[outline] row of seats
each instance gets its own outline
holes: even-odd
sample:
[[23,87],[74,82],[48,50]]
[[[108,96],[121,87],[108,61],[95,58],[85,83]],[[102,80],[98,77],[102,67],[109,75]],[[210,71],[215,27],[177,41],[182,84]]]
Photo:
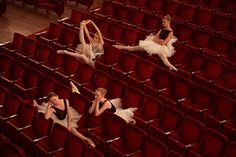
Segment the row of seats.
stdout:
[[12,3],[15,3],[17,1],[22,1],[23,6],[28,5],[32,5],[34,6],[34,10],[37,11],[37,9],[45,9],[47,16],[50,10],[51,11],[52,11],[56,13],[60,18],[64,11],[64,1],[62,0],[55,1],[51,0],[34,0],[36,1],[32,0],[12,0]]
[[[127,84],[116,79],[112,79],[110,75],[101,71],[96,70],[88,71],[83,65],[79,77],[81,80],[83,75],[87,76],[93,76],[93,78],[89,77],[88,82],[82,82],[82,84],[77,80],[73,80],[83,94],[91,100],[94,98],[94,90],[99,87],[103,87],[109,90],[108,98],[113,98],[120,97],[122,100],[124,108],[135,107],[141,108],[145,107],[144,92],[150,94],[161,99],[162,102],[178,108],[186,114],[194,117],[203,121],[210,126],[221,129],[220,121],[230,119],[232,119],[234,114],[235,102],[231,99],[222,95],[222,96],[217,95],[215,91],[196,84],[192,81],[186,78],[178,76],[163,68],[154,66],[151,71],[157,71],[154,79],[157,82],[150,81],[145,83],[145,77],[144,80],[138,81],[134,77],[122,75],[116,69],[116,73],[115,77],[121,80],[125,81],[125,79],[120,77],[127,77],[126,82],[130,85],[137,87],[142,86],[143,92],[132,87],[127,88]],[[22,97],[33,99],[37,98],[39,99],[45,97],[49,91],[54,91],[57,93],[63,98],[70,99],[71,92],[70,88],[56,82],[58,81],[68,83],[68,77],[63,81],[58,77],[57,77],[58,71],[49,73],[47,74],[53,78],[51,78],[40,73],[33,69],[28,67],[22,63],[14,61],[12,57],[8,66],[7,63],[3,64],[8,72],[11,72],[14,77],[10,78],[11,79],[5,77],[8,76],[6,71],[2,71],[1,82],[9,87],[11,87],[13,91],[21,93]],[[221,100],[229,103],[224,103],[225,108],[222,111],[214,110],[214,108],[221,108],[211,104],[215,101],[215,104],[220,105],[217,101],[221,101]],[[144,66],[142,71],[146,73],[151,70],[145,70],[146,65]],[[2,55],[2,58],[7,62],[6,56]],[[150,115],[150,113],[142,113],[141,115]],[[205,110],[209,110],[209,114],[205,114]],[[110,71],[111,75],[115,72]],[[75,79],[79,76],[75,75]],[[43,68],[41,72],[45,71]],[[146,64],[146,60],[143,64]],[[203,115],[204,119],[201,119]],[[228,113],[226,116],[225,112]],[[52,79],[57,78],[57,80]]]
[[[32,83],[28,84],[34,80],[38,79],[31,79],[35,76],[29,71],[34,71],[33,74],[40,73],[35,70],[30,70],[24,73],[24,68],[19,67],[27,67],[26,65],[15,62],[13,63],[14,59],[12,57],[24,62],[34,68],[45,72],[50,75],[52,74],[61,81],[66,83],[68,78],[78,83],[78,85],[87,81],[91,81],[93,77],[95,69],[91,66],[82,63],[73,57],[57,54],[55,50],[43,44],[38,44],[35,40],[27,39],[24,47],[24,37],[16,33],[15,41],[18,35],[21,39],[21,40],[11,43],[5,45],[1,47],[3,52],[1,59],[4,64],[1,65],[2,72],[1,81],[10,86],[10,83],[18,81],[18,85],[22,87],[23,85],[32,87],[36,85]],[[156,64],[153,63],[144,58],[144,59],[130,53],[124,52],[113,47],[109,46],[105,46],[105,55],[97,59],[96,63],[96,67],[111,74],[111,75],[129,83],[137,88],[142,89],[146,86],[149,91],[150,86],[159,89],[160,80],[158,78],[160,75],[160,71],[165,71]],[[180,75],[182,75],[193,80],[197,83],[205,85],[216,90],[216,91],[233,97],[235,88],[236,88],[234,80],[236,70],[234,68],[226,67],[225,64],[214,59],[210,59],[203,55],[192,52],[190,56],[178,63],[179,64]],[[26,84],[17,80],[23,76],[25,79]],[[173,74],[168,74],[168,79],[172,79]],[[153,95],[157,94],[156,90],[151,90]],[[177,48],[177,54],[183,55],[183,52],[179,52]],[[19,48],[14,46],[14,44],[20,44]],[[13,52],[16,47],[20,51]],[[12,69],[7,74],[8,68]],[[18,69],[17,73],[14,72],[17,67]],[[116,55],[113,55],[115,49]],[[84,71],[87,75],[83,75]],[[11,56],[8,56],[3,53],[5,53]],[[214,70],[214,73],[209,73]]]
[[[176,3],[185,3],[197,6],[198,7],[203,7],[212,9],[215,11],[226,12],[230,14],[234,14],[236,10],[236,5],[233,0],[193,0],[174,0],[176,1],[172,2],[173,4]],[[145,11],[156,11],[165,5],[165,2],[168,2],[168,0],[128,0],[114,0],[112,1],[120,4],[127,5],[137,8],[141,9],[145,9]]]
[[2,157],[26,157],[21,149],[16,145],[12,143],[2,134],[0,134],[0,153]]
[[[170,106],[166,105],[162,109],[158,109],[162,111],[160,118],[151,122],[149,125],[145,124],[141,129],[136,126],[129,125],[120,117],[112,113],[107,113],[102,117],[98,117],[103,120],[98,123],[98,119],[90,118],[86,117],[86,125],[88,128],[89,122],[95,127],[97,123],[100,126],[90,130],[88,135],[94,140],[97,145],[97,149],[104,154],[109,154],[109,156],[121,156],[132,153],[138,154],[144,156],[150,156],[152,153],[161,151],[160,156],[166,156],[167,152],[167,146],[171,155],[170,149],[186,156],[190,156],[199,154],[205,156],[217,155],[230,157],[234,155],[235,147],[235,142],[229,142],[228,138],[213,129],[208,128],[206,129],[202,123],[195,119],[187,116],[183,116],[181,112]],[[89,150],[98,155],[95,156],[101,156],[101,154],[90,148],[84,149],[85,145],[81,140],[74,136],[71,136],[67,129],[58,124],[53,124],[52,119],[46,120],[43,113],[38,113],[32,105],[24,103],[22,99],[13,94],[9,94],[8,102],[6,102],[3,108],[9,108],[13,114],[3,116],[5,119],[1,118],[1,131],[8,136],[12,140],[19,144],[32,155],[41,156],[56,154],[54,156],[61,156],[69,154],[72,156],[77,155],[81,156]],[[1,116],[7,112],[1,112]],[[149,147],[150,143],[154,147]],[[218,151],[214,151],[216,147]],[[92,155],[84,155],[87,156],[94,156]],[[64,150],[60,149],[64,147]],[[203,147],[208,149],[202,149]]]
[[[213,57],[218,58],[227,63],[233,64],[235,56],[235,51],[234,42],[233,38],[222,36],[222,34],[211,32],[207,30],[197,29],[191,26],[185,24],[173,22],[174,30],[175,34],[178,39],[176,46],[177,48],[181,43],[184,47],[188,47],[190,51],[194,51],[208,55]],[[70,19],[61,20],[60,23],[65,26],[69,26],[69,27],[74,29],[74,30],[78,31],[78,25],[82,19],[91,19],[97,24],[104,36],[106,42],[110,44],[114,44],[114,42],[125,43],[130,45],[137,44],[139,39],[144,39],[146,35],[152,32],[155,32],[156,29],[161,27],[161,16],[158,20],[154,20],[153,15],[149,16],[150,17],[145,17],[146,25],[139,27],[130,29],[124,29],[120,23],[116,25],[109,20],[104,19],[102,20],[96,16],[91,14],[87,15],[73,11],[71,15]],[[214,26],[222,26],[222,24],[217,24]],[[90,29],[91,33],[95,31],[94,29]],[[49,33],[50,31],[51,24],[49,27]]]
[[[233,120],[222,125],[219,119],[224,118],[223,119],[231,117],[234,115],[234,107],[235,102],[227,97],[223,96],[218,96],[221,98],[216,99],[215,91],[211,91],[210,89],[197,85],[190,80],[179,76],[174,76],[175,79],[171,80],[177,85],[171,85],[170,91],[167,90],[159,91],[158,96],[158,102],[165,104],[166,105],[158,105],[163,112],[158,115],[158,107],[155,107],[156,101],[153,105],[153,110],[149,111],[149,106],[144,107],[145,103],[140,106],[140,102],[146,102],[148,104],[153,100],[146,95],[144,100],[144,93],[132,87],[117,88],[121,86],[120,85],[121,80],[117,80],[112,83],[107,83],[112,77],[101,71],[95,74],[94,83],[86,86],[92,90],[86,92],[82,91],[85,95],[91,99],[93,99],[93,94],[92,92],[96,86],[101,86],[105,87],[109,90],[111,90],[111,94],[117,96],[122,93],[123,89],[126,89],[125,95],[128,99],[123,99],[127,108],[131,103],[135,106],[139,106],[139,113],[136,113],[135,117],[137,121],[137,126],[141,126],[142,130],[139,129],[135,126],[126,126],[131,129],[125,129],[129,137],[129,132],[131,131],[131,135],[136,134],[136,131],[132,133],[132,130],[139,130],[145,134],[151,134],[155,137],[162,140],[168,147],[174,147],[177,145],[166,143],[167,137],[163,131],[167,129],[173,130],[177,129],[176,125],[178,122],[182,123],[185,117],[187,120],[187,115],[183,116],[183,112],[185,114],[191,112],[190,116],[194,117],[196,121],[199,119],[208,127],[216,128],[217,131],[207,131],[212,129],[207,129],[206,133],[206,137],[208,136],[208,132],[210,132],[210,138],[215,135],[222,139],[220,143],[228,143],[226,137],[217,134],[220,132],[234,140],[235,136],[235,125]],[[125,145],[132,150],[141,147],[126,140],[128,138],[123,138],[124,140],[117,141],[108,148],[109,149],[105,152],[117,154],[117,155],[127,153],[129,149],[122,149],[121,144]],[[89,134],[96,139],[96,133],[90,133],[88,124],[99,124],[99,121],[92,119],[86,115],[81,119],[80,123],[82,127],[81,132],[85,132],[85,134]],[[57,82],[53,85],[41,87],[39,91],[43,91],[49,87],[53,90],[57,88],[56,92],[66,97],[68,94],[70,96],[71,91],[66,87],[59,86]],[[189,151],[188,152],[193,156],[202,152],[206,156],[212,156],[212,149],[201,150],[202,147],[209,147],[204,142],[200,142],[201,147],[196,147]],[[144,123],[142,115],[149,120],[149,115],[154,117],[159,115],[158,120],[153,121],[148,127],[144,127],[143,123]],[[210,107],[209,105],[212,101],[216,104],[222,104],[220,103],[225,102],[221,110],[221,107]],[[220,154],[228,150],[212,142],[217,148],[222,148],[221,151],[213,153]],[[204,107],[208,106],[208,112],[197,107],[198,106]],[[180,115],[181,122],[175,120]],[[17,57],[21,59],[25,61],[24,57]],[[106,67],[109,71],[113,68]],[[54,80],[50,76],[48,80]],[[138,136],[130,136],[134,139]],[[164,68],[158,66],[160,70]],[[197,92],[188,92],[192,90]],[[176,140],[170,140],[170,143],[174,141]],[[186,96],[190,97],[186,100]],[[104,122],[107,120],[103,120],[100,122]],[[148,129],[144,133],[144,129]],[[167,82],[164,86],[169,84]],[[176,150],[181,153],[182,151]],[[127,83],[121,83],[122,85]],[[77,102],[79,101],[75,100],[73,101]],[[229,108],[225,108],[226,105]],[[217,132],[215,134],[211,132]],[[209,139],[205,140],[209,142]],[[147,153],[147,150],[143,151]],[[164,138],[159,138],[164,136]],[[98,148],[101,152],[100,148]]]
[[[50,156],[56,153],[65,154],[71,156],[77,155],[87,157],[102,157],[103,155],[94,149],[90,148],[82,141],[77,137],[70,135],[70,133],[65,127],[60,125],[56,123],[54,124],[52,119],[46,120],[43,113],[37,113],[37,110],[30,104],[24,103],[22,99],[12,93],[8,95],[8,100],[1,109],[1,132],[8,136],[10,140],[19,145],[24,149],[26,153],[32,156],[36,156],[40,157],[45,156]],[[77,148],[78,144],[82,147],[79,152],[75,153],[70,151],[78,151]],[[4,112],[7,108],[9,112]]]
[[[197,7],[194,5],[184,3],[176,4],[176,1],[166,1],[166,7],[162,7],[162,9],[168,8],[163,12],[159,12],[154,15],[148,12],[142,12],[138,9],[131,9],[127,6],[122,5],[114,3],[110,1],[105,1],[101,10],[97,10],[89,12],[101,18],[107,18],[110,20],[129,26],[138,27],[136,26],[148,25],[148,23],[152,23],[154,29],[158,30],[161,26],[161,17],[169,13],[172,17],[174,22],[181,23],[185,25],[200,29],[207,29],[207,31],[211,31],[215,33],[225,33],[232,37],[235,35],[235,29],[234,31],[235,21],[235,17],[228,16],[224,13],[214,12],[210,9],[199,7]],[[172,3],[176,6],[174,8]],[[146,27],[150,30],[151,28]]]

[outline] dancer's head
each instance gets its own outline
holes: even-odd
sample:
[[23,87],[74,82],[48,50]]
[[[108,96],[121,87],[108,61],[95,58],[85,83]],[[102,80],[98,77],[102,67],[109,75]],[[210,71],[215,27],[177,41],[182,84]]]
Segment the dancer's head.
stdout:
[[95,91],[95,98],[96,100],[100,100],[106,96],[107,90],[103,88],[97,88]]
[[164,27],[168,27],[170,25],[171,19],[170,15],[166,14],[168,15],[165,15],[162,19],[162,23]]
[[49,92],[47,96],[48,103],[49,102],[51,102],[53,104],[58,104],[59,102],[59,98],[57,94],[53,92]]
[[94,41],[99,43],[100,41],[100,39],[98,33],[96,33],[98,32],[94,33],[93,39]]

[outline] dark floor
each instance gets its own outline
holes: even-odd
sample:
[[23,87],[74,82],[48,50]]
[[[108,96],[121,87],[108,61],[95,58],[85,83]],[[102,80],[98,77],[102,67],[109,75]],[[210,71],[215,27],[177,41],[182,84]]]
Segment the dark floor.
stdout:
[[[12,4],[9,0],[7,3],[7,9],[6,13],[2,16],[0,16],[0,43],[2,43],[10,40],[13,36],[14,32],[18,32],[26,36],[43,29],[47,27],[48,27],[49,23],[57,20],[59,18],[58,17],[54,12],[50,12],[49,15],[45,15],[45,10],[37,10],[37,12],[34,11],[33,6],[29,6],[23,7],[22,2],[15,2],[15,4]],[[76,6],[74,2],[67,2],[65,6],[65,10],[62,16],[63,17],[71,16],[70,15],[72,9],[85,10],[88,8],[84,5],[80,5]],[[102,0],[95,0],[93,7],[94,6],[98,6],[104,1]]]

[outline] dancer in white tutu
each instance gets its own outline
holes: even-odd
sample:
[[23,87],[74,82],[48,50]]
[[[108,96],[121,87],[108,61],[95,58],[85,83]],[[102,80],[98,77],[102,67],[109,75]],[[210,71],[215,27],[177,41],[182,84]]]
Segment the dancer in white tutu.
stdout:
[[95,116],[99,116],[101,114],[106,110],[115,114],[119,116],[124,119],[127,123],[134,124],[135,124],[135,120],[133,119],[134,113],[132,113],[138,109],[136,108],[132,108],[124,109],[122,108],[122,104],[120,98],[118,98],[110,100],[106,99],[105,97],[107,90],[103,88],[97,88],[95,92],[95,98],[92,105],[89,110],[89,113],[93,114],[94,112]]
[[[79,35],[80,43],[82,44],[78,44],[76,50],[72,52],[71,52],[67,50],[58,50],[57,53],[64,54],[66,54],[74,57],[85,62],[86,63],[91,65],[94,66],[95,61],[94,61],[96,57],[103,54],[104,52],[103,46],[104,44],[103,38],[101,33],[99,29],[92,20],[83,20],[80,24],[80,30]],[[97,32],[95,33],[93,38],[91,37],[86,25],[90,23],[93,25]],[[89,43],[87,43],[85,42],[84,31],[89,41]]]
[[52,118],[56,124],[57,122],[65,127],[75,135],[77,136],[90,145],[90,146],[95,147],[95,144],[90,138],[86,137],[79,132],[78,132],[76,128],[78,127],[77,123],[81,115],[77,114],[79,113],[71,107],[70,108],[68,100],[63,99],[59,99],[58,95],[53,92],[50,92],[47,97],[48,101],[47,103],[44,103],[40,105],[38,105],[36,101],[34,101],[34,105],[38,108],[39,112],[43,112],[45,114],[45,118],[47,119]]
[[129,51],[146,51],[149,55],[158,54],[160,58],[167,67],[171,70],[179,71],[177,69],[177,68],[170,63],[167,58],[172,56],[175,52],[174,47],[173,48],[172,44],[177,41],[177,38],[173,36],[173,31],[170,26],[171,18],[169,15],[167,15],[162,18],[162,23],[164,28],[159,31],[156,35],[151,34],[148,36],[147,36],[145,40],[141,40],[139,41],[139,45],[134,46],[114,45],[115,47]]

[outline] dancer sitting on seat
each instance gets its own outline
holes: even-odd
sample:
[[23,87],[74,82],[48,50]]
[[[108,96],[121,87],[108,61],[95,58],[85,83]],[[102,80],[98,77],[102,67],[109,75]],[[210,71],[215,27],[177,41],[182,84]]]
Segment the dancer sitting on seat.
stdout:
[[90,146],[95,147],[95,144],[90,138],[86,137],[79,132],[78,132],[76,128],[78,127],[77,123],[81,116],[81,115],[69,105],[69,101],[64,99],[59,99],[58,95],[53,92],[50,92],[47,97],[48,102],[47,103],[43,103],[40,105],[39,106],[35,100],[34,101],[34,105],[38,108],[39,112],[43,112],[45,114],[45,118],[47,119],[52,118],[56,124],[57,122],[65,127],[75,135],[77,136],[90,145]]
[[[125,109],[122,108],[122,103],[120,98],[115,98],[110,100],[104,97],[106,96],[107,90],[103,88],[99,88],[95,90],[95,98],[89,110],[90,115],[91,114],[94,113],[96,117],[100,115],[105,111],[111,112],[119,116],[125,120],[126,122],[134,125],[136,122],[133,118],[134,114],[134,110],[135,112],[137,109],[136,107],[132,107]],[[79,93],[79,91],[75,85],[71,82],[72,92]]]
[[173,36],[173,31],[170,26],[171,18],[169,15],[167,15],[162,18],[162,23],[164,28],[160,30],[159,31],[156,35],[151,34],[148,36],[147,36],[145,40],[140,40],[139,45],[134,46],[114,45],[115,47],[119,49],[123,49],[129,51],[146,51],[149,55],[158,54],[160,58],[167,67],[171,70],[178,71],[177,68],[168,61],[167,57],[171,57],[175,52],[174,47],[173,48],[172,44],[177,41],[177,38]]
[[[86,63],[91,65],[94,66],[94,61],[96,57],[103,54],[104,52],[103,46],[104,44],[103,38],[101,33],[99,29],[92,20],[83,20],[80,24],[80,30],[79,35],[80,43],[82,44],[78,44],[76,50],[73,52],[71,52],[67,50],[58,50],[57,53],[64,54],[66,54],[74,57],[85,62]],[[86,25],[88,24],[90,23],[93,25],[97,32],[95,33],[93,38],[91,37],[87,28]],[[85,42],[84,31],[89,41],[89,43],[87,43]]]

